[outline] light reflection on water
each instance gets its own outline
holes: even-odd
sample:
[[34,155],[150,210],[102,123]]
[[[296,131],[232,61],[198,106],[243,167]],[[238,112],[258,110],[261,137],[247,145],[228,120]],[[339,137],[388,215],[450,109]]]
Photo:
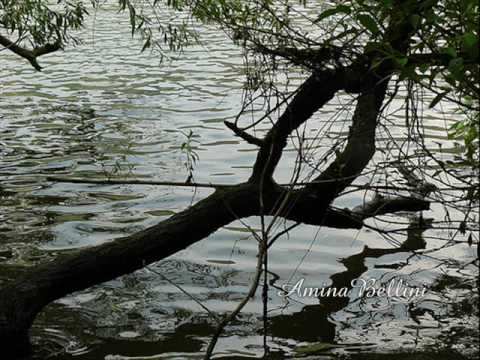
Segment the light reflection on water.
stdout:
[[[177,130],[194,131],[200,161],[194,172],[195,180],[202,182],[235,183],[246,180],[255,155],[252,146],[239,142],[223,125],[223,120],[233,118],[240,107],[243,83],[240,52],[219,33],[209,29],[203,31],[204,44],[190,48],[176,60],[159,64],[154,55],[138,54],[138,44],[124,36],[128,21],[109,12],[97,17],[94,44],[89,31],[84,32],[86,43],[82,46],[42,58],[43,72],[37,73],[21,60],[5,52],[0,53],[0,246],[14,250],[11,262],[29,262],[64,250],[97,244],[147,227],[207,195],[210,191],[148,186],[120,186],[56,183],[44,180],[49,175],[102,178],[119,165],[122,175],[148,179],[182,181],[187,178],[180,146],[185,139]],[[135,273],[60,300],[40,316],[32,333],[41,340],[46,338],[67,348],[68,354],[58,358],[97,359],[116,354],[174,359],[197,358],[213,328],[211,320],[194,301],[147,269]],[[241,228],[241,224],[235,223],[221,231],[153,267],[175,282],[215,311],[228,311],[246,294],[256,262],[257,245]],[[291,231],[289,238],[278,241],[270,256],[270,268],[279,278],[279,284],[287,282],[300,264],[292,280],[304,277],[314,286],[329,284],[331,275],[346,270],[338,259],[358,253],[365,246],[388,247],[383,239],[369,231],[335,230],[304,226]],[[254,356],[261,353],[261,338],[252,335],[260,329],[261,297],[255,297],[246,307],[240,326],[229,328],[217,349],[225,354]],[[400,343],[392,339],[390,314],[380,314],[380,334],[352,332],[348,321],[371,325],[371,319],[353,319],[349,314],[356,305],[338,313],[332,319],[343,330],[337,339],[346,343],[359,342],[365,349],[373,345],[394,348]],[[442,143],[442,155],[446,160],[457,151],[446,137],[444,115],[427,118],[426,135],[428,144]],[[322,110],[307,132],[312,139],[346,100],[340,96]],[[421,267],[429,269],[418,274],[416,280],[430,282],[436,277],[435,260],[419,257],[403,270],[406,274]],[[389,271],[374,268],[374,264],[404,262],[410,254],[398,253],[366,261],[369,269],[364,275],[378,278]],[[394,323],[404,334],[404,345],[411,346],[416,329],[410,329],[404,306],[395,312]],[[276,176],[279,181],[289,181],[296,151],[287,151]],[[445,256],[470,257],[474,251],[462,245],[446,250]],[[319,303],[311,299],[288,303],[287,314],[300,311],[304,305]],[[348,195],[339,200],[338,206],[353,206],[363,201],[361,195]],[[278,314],[285,304],[272,287],[270,307]],[[296,342],[278,338],[271,343],[279,349],[289,350]],[[349,124],[340,121],[329,131],[332,136],[346,133]],[[388,128],[397,140],[406,136],[405,127]],[[312,145],[320,151],[331,144],[331,140],[325,138]],[[389,137],[382,129],[378,145],[384,146]],[[249,219],[251,224],[258,228],[258,219]],[[427,338],[436,338],[434,330]],[[436,216],[441,216],[441,209],[436,209]]]

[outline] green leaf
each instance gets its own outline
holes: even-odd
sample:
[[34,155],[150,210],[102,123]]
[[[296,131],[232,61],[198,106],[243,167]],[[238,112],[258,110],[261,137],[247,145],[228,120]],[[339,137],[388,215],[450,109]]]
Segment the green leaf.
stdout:
[[376,22],[370,15],[364,14],[359,14],[357,17],[358,20],[364,28],[365,28],[370,32],[375,35],[380,33],[380,31],[378,26]]
[[320,14],[314,22],[317,23],[321,21],[326,18],[327,18],[336,14],[343,13],[347,15],[351,13],[351,11],[350,7],[343,5],[338,5],[338,6],[324,11]]
[[387,8],[391,8],[393,5],[393,0],[383,0],[382,2],[384,7]]
[[462,38],[463,46],[464,51],[468,54],[469,58],[470,56],[474,62],[477,62],[479,51],[479,46],[478,35],[475,34],[471,32],[470,32],[463,34]]
[[463,42],[465,47],[468,48],[472,48],[478,45],[478,36],[471,32],[468,33],[465,33],[463,36]]
[[144,52],[147,48],[151,47],[151,37],[149,36],[146,40],[141,50],[141,52]]
[[457,56],[457,51],[452,47],[446,47],[448,48],[444,48],[443,47],[442,52],[448,55],[453,58],[456,58]]
[[415,71],[415,67],[410,66],[406,66],[404,67],[403,67],[399,75],[399,80],[402,81],[406,79],[410,79],[416,81],[418,81],[418,77]]
[[432,108],[436,106],[450,91],[451,90],[448,90],[443,92],[439,94],[437,94],[437,95],[432,101],[429,106],[429,108]]
[[408,59],[407,57],[403,57],[401,58],[395,58],[395,60],[401,67],[405,67],[406,63],[407,65]]

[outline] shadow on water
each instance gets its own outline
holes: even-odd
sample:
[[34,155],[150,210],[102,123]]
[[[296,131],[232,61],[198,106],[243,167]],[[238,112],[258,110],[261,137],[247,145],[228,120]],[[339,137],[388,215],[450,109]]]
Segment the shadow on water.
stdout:
[[[203,341],[190,337],[193,335],[199,335],[194,332],[185,331],[190,329],[178,329],[175,333],[168,337],[155,341],[150,341],[131,339],[109,339],[98,346],[93,346],[89,349],[88,354],[82,356],[82,359],[89,360],[104,359],[108,356],[114,354],[122,354],[123,357],[138,357],[138,354],[142,354],[142,357],[149,357],[166,353],[197,353],[202,349]],[[61,359],[74,359],[79,357],[73,354],[68,356],[62,354]]]
[[[157,358],[163,354],[199,354],[205,342],[200,339],[207,336],[214,332],[214,328],[206,323],[185,323],[175,328],[174,332],[166,334],[154,340],[146,340],[144,337],[132,338],[127,337],[123,339],[109,336],[107,331],[106,337],[96,335],[84,335],[82,341],[88,340],[89,346],[80,347],[73,338],[69,338],[63,331],[57,331],[50,329],[50,336],[48,340],[44,335],[35,346],[34,356],[30,360],[39,360],[50,359],[54,360],[81,359],[86,360],[109,359],[122,359],[131,357],[136,359],[151,358],[149,357]],[[89,321],[81,316],[76,321]],[[57,313],[61,314],[62,310],[55,309]],[[135,332],[131,334],[135,337]]]
[[[311,305],[306,305],[301,311],[292,314],[275,316],[270,321],[270,331],[273,336],[311,342],[319,341],[327,343],[334,343],[336,332],[336,325],[329,319],[332,314],[345,308],[352,299],[348,296],[326,296],[319,298],[319,304]],[[378,258],[385,255],[413,251],[425,248],[426,243],[422,236],[423,232],[430,227],[431,220],[417,217],[411,218],[406,240],[399,247],[393,248],[371,248],[366,245],[361,252],[348,257],[341,260],[341,263],[346,267],[345,271],[335,274],[330,277],[332,284],[324,290],[327,295],[330,288],[332,294],[339,289],[345,288],[352,291],[356,279],[359,279],[368,269],[364,262],[368,258]]]

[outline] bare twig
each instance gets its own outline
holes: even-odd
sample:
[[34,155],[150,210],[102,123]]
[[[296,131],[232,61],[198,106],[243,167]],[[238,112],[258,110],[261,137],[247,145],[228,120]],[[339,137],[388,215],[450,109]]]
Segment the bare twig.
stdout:
[[50,176],[45,179],[48,181],[62,182],[75,183],[94,184],[109,185],[144,185],[167,186],[189,187],[208,188],[228,188],[232,185],[223,184],[201,183],[184,182],[164,181],[154,181],[131,179],[120,180],[112,179],[107,180],[101,179],[68,178],[60,177]]

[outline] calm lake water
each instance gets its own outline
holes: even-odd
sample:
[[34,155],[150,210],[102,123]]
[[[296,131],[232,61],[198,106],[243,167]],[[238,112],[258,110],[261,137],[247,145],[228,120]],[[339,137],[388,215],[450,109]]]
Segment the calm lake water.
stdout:
[[[129,21],[111,9],[97,13],[95,24],[81,34],[85,44],[40,59],[45,71],[37,74],[27,63],[5,51],[0,51],[0,249],[5,252],[0,267],[5,275],[9,265],[30,265],[72,249],[98,244],[152,225],[208,195],[210,191],[161,186],[69,184],[45,180],[50,175],[103,179],[108,176],[165,181],[184,181],[187,177],[181,145],[191,129],[199,159],[193,174],[197,182],[236,183],[248,179],[257,149],[238,140],[222,123],[233,119],[241,108],[244,69],[240,50],[214,28],[200,27],[202,43],[160,63],[154,54],[139,54],[140,44],[129,37]],[[365,302],[353,296],[347,306],[325,313],[314,298],[297,298],[287,301],[271,286],[269,307],[272,320],[271,348],[291,355],[298,344],[320,341],[339,344],[331,352],[339,354],[423,348],[447,341],[454,331],[465,331],[464,341],[454,345],[464,351],[478,350],[478,339],[473,332],[478,320],[467,311],[455,313],[449,303],[461,303],[471,297],[475,266],[458,270],[458,265],[474,259],[477,249],[460,242],[423,255],[401,252],[365,260],[367,270],[360,277],[388,280],[397,275],[417,285],[437,286],[411,305],[406,300],[371,299]],[[38,318],[32,331],[36,343],[53,351],[67,349],[53,359],[198,359],[215,327],[211,317],[188,296],[148,268],[62,299],[48,307]],[[232,223],[212,236],[151,267],[194,296],[212,311],[221,313],[232,310],[247,293],[256,263],[257,244],[240,223]],[[272,283],[277,287],[304,279],[305,286],[320,287],[331,283],[330,276],[347,271],[342,259],[361,252],[365,245],[374,248],[392,248],[393,242],[365,228],[359,231],[300,226],[276,243],[269,258]],[[254,357],[262,355],[262,302],[260,294],[249,303],[238,321],[227,328],[216,349],[223,356]],[[305,133],[319,154],[335,141],[324,136],[321,142],[313,140],[320,132],[328,133],[333,137],[348,131],[348,111],[341,112],[334,124],[331,119],[352,99],[340,95],[320,112]],[[447,161],[460,151],[445,135],[453,119],[451,106],[444,104],[443,113],[426,113],[424,136],[429,147]],[[396,124],[380,128],[379,149],[390,149],[392,138],[402,140],[407,133],[402,114],[393,112],[389,118]],[[290,180],[296,153],[293,144],[286,153],[277,174],[278,181]],[[452,234],[442,230],[426,230],[427,250],[441,247]],[[336,205],[351,207],[362,203],[364,194],[359,192],[343,196]],[[423,216],[443,221],[446,211],[438,204]],[[407,227],[411,213],[387,218]],[[392,154],[380,151],[374,162],[379,164]],[[292,73],[292,84],[298,83],[303,75]],[[416,318],[410,309],[428,309]],[[248,220],[253,227],[259,227],[258,218]],[[391,229],[395,225],[371,222]],[[441,283],[446,277],[456,286]],[[379,174],[376,179],[385,179],[388,174]],[[258,118],[262,113],[260,109],[252,114]]]

